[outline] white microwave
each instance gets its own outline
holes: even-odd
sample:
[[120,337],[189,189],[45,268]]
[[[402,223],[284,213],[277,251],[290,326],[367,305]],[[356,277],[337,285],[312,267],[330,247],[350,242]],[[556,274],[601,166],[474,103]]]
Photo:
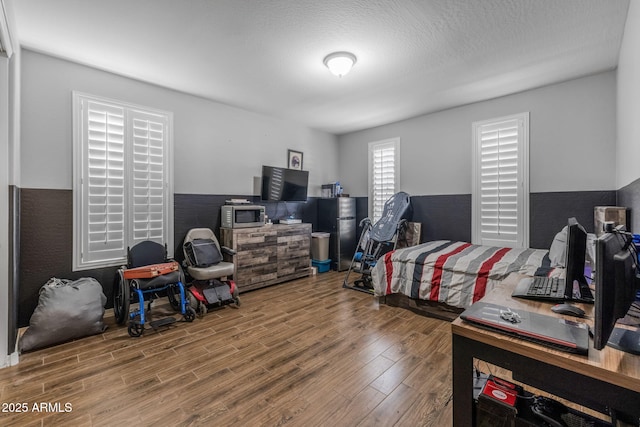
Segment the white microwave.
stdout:
[[256,227],[263,226],[265,222],[265,210],[264,206],[250,205],[225,205],[221,207],[221,227],[226,228],[237,228]]

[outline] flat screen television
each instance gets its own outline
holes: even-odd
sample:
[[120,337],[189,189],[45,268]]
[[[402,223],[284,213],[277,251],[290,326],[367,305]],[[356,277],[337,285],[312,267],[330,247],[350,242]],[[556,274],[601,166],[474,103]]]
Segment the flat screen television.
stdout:
[[625,316],[635,298],[640,282],[637,276],[637,260],[626,233],[613,232],[602,235],[596,242],[596,273],[595,284],[596,288],[594,326],[594,348],[600,350],[606,345],[634,354],[640,354],[640,332],[636,329],[627,329],[616,326],[617,320]]
[[261,200],[266,201],[306,202],[307,200],[308,184],[308,171],[268,166],[262,166]]

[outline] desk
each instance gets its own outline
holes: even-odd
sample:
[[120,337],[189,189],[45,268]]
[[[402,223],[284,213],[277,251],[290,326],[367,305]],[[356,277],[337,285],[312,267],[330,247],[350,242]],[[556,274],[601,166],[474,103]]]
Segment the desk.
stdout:
[[[605,414],[613,410],[617,415],[618,419],[637,426],[640,420],[640,357],[607,347],[600,351],[594,349],[590,338],[589,356],[575,355],[474,326],[457,318],[452,324],[453,382],[453,423],[456,427],[472,425],[473,405],[472,379],[474,374],[473,359],[475,358],[511,371],[514,380],[547,392]],[[520,276],[511,275],[483,298],[483,302],[498,304],[517,309],[553,316],[560,316],[550,311],[551,304],[514,298],[510,296]],[[590,318],[593,312],[593,306],[579,304]],[[592,326],[592,318],[578,319]]]

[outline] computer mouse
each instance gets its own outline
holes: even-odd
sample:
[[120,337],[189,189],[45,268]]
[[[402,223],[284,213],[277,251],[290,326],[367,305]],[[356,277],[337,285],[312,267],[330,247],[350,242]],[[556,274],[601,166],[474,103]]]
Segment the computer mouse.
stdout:
[[585,316],[585,311],[578,307],[574,305],[566,303],[561,303],[563,304],[558,304],[551,307],[551,310],[555,313],[577,317],[581,318]]

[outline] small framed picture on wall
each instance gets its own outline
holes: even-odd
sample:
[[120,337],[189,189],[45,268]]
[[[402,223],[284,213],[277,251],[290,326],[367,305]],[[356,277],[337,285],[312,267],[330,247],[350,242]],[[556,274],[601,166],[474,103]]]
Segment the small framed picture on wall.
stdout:
[[291,169],[302,170],[303,166],[303,153],[301,152],[289,149],[288,152],[288,168]]

